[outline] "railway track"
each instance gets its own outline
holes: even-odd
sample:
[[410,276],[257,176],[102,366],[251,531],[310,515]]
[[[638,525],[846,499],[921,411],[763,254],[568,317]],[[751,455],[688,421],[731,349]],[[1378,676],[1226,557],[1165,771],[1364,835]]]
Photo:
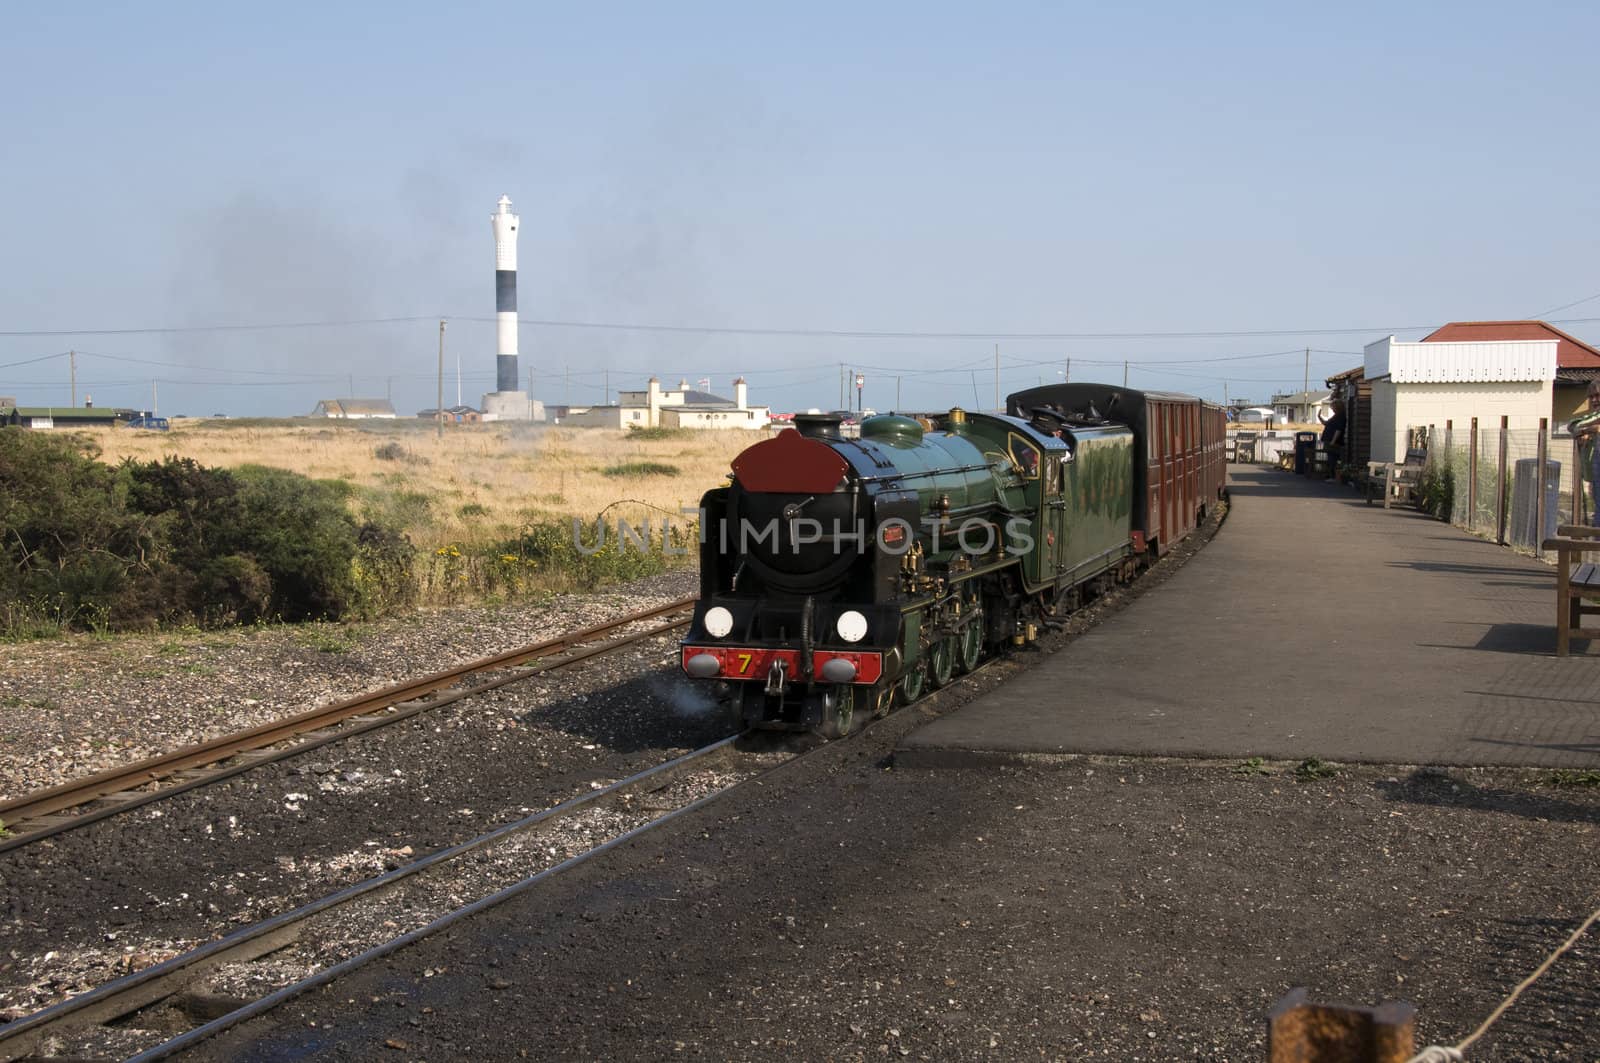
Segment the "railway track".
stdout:
[[[655,607],[344,700],[107,771],[0,802],[0,819],[10,834],[0,839],[1,853],[278,761],[375,729],[388,726],[437,707],[513,683],[537,673],[571,665],[686,626],[695,598],[690,596]],[[474,675],[508,669],[506,674],[451,690]],[[664,621],[639,631],[616,635],[625,628],[655,620]]]
[[[730,792],[735,787],[794,760],[816,744],[782,736],[736,735],[336,892],[294,910],[251,925],[181,955],[0,1026],[0,1061],[22,1059],[48,1046],[51,1054],[83,1058],[125,1057],[137,1060],[162,1059],[529,889]],[[471,888],[477,898],[461,904],[460,894]]]
[[[744,732],[520,819],[199,946],[191,950],[0,1026],[0,1062],[28,1058],[42,1048],[73,1058],[165,1059],[530,889],[593,858],[725,796],[736,787],[770,773],[826,743],[812,735],[787,732]],[[476,899],[461,904],[464,886],[450,876],[468,867],[491,872],[478,877]],[[1000,659],[988,659],[953,687],[984,673]],[[634,640],[680,626],[681,622],[629,637]],[[643,619],[637,615],[616,622],[620,625]],[[359,927],[354,939],[343,927]],[[414,925],[396,927],[398,917]]]

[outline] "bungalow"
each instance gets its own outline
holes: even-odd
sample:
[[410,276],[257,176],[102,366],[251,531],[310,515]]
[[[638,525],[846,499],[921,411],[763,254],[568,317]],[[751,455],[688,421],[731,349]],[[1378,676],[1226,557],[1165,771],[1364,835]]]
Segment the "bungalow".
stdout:
[[345,419],[395,419],[398,415],[388,400],[348,398],[321,400],[309,416],[314,417]]
[[674,390],[663,390],[658,379],[651,377],[644,391],[619,391],[617,403],[584,408],[573,407],[561,421],[566,425],[615,428],[676,427],[703,429],[763,429],[769,424],[770,407],[748,405],[746,383],[742,377],[734,381],[734,399],[729,399],[704,391],[690,388],[685,380]]

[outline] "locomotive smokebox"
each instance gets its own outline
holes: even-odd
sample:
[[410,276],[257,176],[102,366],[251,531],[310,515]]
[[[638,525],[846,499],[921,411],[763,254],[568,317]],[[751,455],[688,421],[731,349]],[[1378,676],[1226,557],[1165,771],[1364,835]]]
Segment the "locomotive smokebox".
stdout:
[[843,419],[837,414],[796,414],[794,418],[794,426],[801,435],[810,438],[838,440],[842,438],[841,424]]

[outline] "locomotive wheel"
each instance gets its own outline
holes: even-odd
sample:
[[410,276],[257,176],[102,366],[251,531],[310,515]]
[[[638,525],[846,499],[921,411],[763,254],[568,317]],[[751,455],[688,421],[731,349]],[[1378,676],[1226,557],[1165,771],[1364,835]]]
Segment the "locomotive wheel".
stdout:
[[881,682],[870,688],[873,708],[873,717],[881,717],[887,715],[892,706],[895,689],[895,684]]
[[822,722],[818,730],[823,737],[832,740],[848,734],[852,728],[854,712],[857,701],[856,688],[849,684],[839,684],[834,687],[835,703],[834,708],[824,714]]
[[920,663],[902,676],[896,686],[903,704],[909,704],[914,702],[922,696],[924,688],[925,672],[924,665]]
[[939,640],[930,647],[927,668],[928,681],[932,689],[939,689],[947,685],[953,678],[957,651],[957,644],[954,635]]
[[983,646],[983,627],[981,614],[972,618],[956,639],[956,647],[954,655],[955,668],[959,674],[969,673],[976,668],[981,657]]

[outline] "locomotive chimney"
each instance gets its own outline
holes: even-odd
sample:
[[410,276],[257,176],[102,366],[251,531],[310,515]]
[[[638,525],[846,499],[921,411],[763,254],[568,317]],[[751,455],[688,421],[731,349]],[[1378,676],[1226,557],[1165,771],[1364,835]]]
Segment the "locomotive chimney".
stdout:
[[842,417],[836,414],[796,414],[794,418],[794,426],[801,435],[809,438],[826,439],[842,439],[841,427]]

